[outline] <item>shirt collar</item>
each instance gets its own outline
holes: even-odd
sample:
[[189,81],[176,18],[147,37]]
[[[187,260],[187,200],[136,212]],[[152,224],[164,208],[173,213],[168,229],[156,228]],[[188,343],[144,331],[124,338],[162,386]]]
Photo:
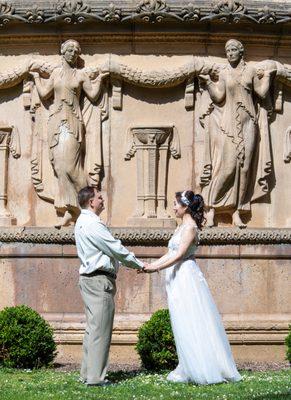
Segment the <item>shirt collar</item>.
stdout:
[[89,215],[89,216],[97,218],[98,221],[101,221],[100,217],[90,210],[88,209],[82,209],[81,212],[81,214],[85,215]]

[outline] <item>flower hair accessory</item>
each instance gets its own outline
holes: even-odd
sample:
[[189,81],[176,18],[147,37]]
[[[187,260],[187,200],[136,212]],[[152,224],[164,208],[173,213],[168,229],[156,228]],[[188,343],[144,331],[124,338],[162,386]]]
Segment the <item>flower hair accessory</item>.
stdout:
[[189,206],[191,203],[192,202],[188,200],[185,195],[186,193],[186,191],[184,191],[181,196],[181,200],[183,204],[186,204],[184,205]]

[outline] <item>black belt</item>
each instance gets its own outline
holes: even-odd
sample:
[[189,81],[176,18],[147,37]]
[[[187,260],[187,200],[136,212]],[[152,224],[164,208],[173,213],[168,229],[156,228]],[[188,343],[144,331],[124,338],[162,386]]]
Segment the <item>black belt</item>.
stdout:
[[80,274],[81,276],[90,277],[101,275],[104,275],[109,277],[113,279],[116,279],[117,275],[115,273],[111,273],[106,271],[100,270],[96,270],[90,273],[86,273]]

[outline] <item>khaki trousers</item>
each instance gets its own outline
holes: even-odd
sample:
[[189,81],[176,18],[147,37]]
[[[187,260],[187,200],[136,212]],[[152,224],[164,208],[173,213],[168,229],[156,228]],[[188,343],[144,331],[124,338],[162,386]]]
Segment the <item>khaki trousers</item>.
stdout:
[[79,286],[85,307],[86,319],[86,328],[83,343],[83,357],[81,369],[81,378],[88,383],[93,384],[104,381],[107,369],[108,359],[112,333],[114,313],[115,309],[114,298],[116,291],[115,279],[109,277],[105,275],[87,276],[80,275]]

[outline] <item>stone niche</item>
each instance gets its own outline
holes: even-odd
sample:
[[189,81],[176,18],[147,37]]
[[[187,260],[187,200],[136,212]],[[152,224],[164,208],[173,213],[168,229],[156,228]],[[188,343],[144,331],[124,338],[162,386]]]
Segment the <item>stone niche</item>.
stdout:
[[128,219],[128,226],[167,227],[172,228],[176,226],[176,222],[166,211],[167,204],[166,204],[168,161],[170,152],[176,158],[180,158],[180,148],[178,136],[173,126],[167,126],[147,127],[144,126],[140,127],[133,127],[129,129],[129,134],[128,143],[129,147],[125,158],[130,159],[136,153],[137,198],[137,206],[134,215]]
[[[73,226],[78,215],[77,192],[85,183],[101,188],[107,203],[103,217],[116,235],[142,259],[151,260],[163,255],[176,223],[172,209],[175,192],[191,188],[205,198],[207,226],[201,233],[197,259],[207,279],[225,324],[237,360],[284,360],[284,341],[290,319],[290,294],[289,287],[291,244],[291,133],[291,20],[285,2],[269,0],[264,8],[259,7],[257,1],[196,1],[193,6],[183,2],[158,0],[135,2],[125,0],[120,4],[89,1],[36,3],[36,9],[26,0],[20,6],[3,3],[1,10],[0,103],[0,307],[24,303],[38,310],[54,326],[61,357],[79,361],[84,327],[84,312],[77,285],[79,263],[74,245]],[[155,310],[167,306],[163,274],[145,276],[121,267],[118,279],[117,312],[113,337],[112,359],[127,362],[137,358],[134,348],[139,327]],[[62,44],[72,39],[80,55],[68,65]],[[236,51],[236,60],[231,59],[230,47]]]

